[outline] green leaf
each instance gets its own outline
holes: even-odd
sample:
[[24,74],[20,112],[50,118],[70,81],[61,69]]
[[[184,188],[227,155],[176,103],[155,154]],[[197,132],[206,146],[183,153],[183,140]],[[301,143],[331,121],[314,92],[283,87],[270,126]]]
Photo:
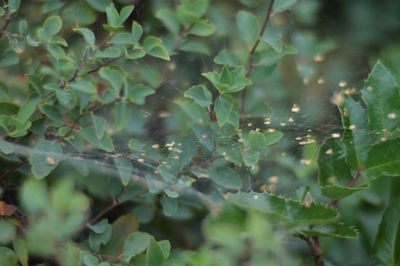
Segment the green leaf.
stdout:
[[128,6],[124,6],[121,10],[119,16],[119,24],[123,24],[128,18],[130,16],[134,9],[134,6],[132,5],[126,5]]
[[161,198],[160,202],[163,209],[164,216],[165,215],[171,217],[177,212],[178,208],[178,203],[176,199],[174,198],[164,196],[164,197]]
[[45,177],[51,173],[57,166],[62,159],[63,153],[61,145],[55,141],[41,140],[35,145],[29,155],[28,159],[32,169],[32,173],[37,179],[41,179]]
[[92,125],[91,127],[86,127],[81,130],[80,135],[87,141],[92,145],[99,149],[109,152],[110,152],[114,151],[114,147],[112,139],[108,134],[104,134],[104,136],[100,139],[98,139],[96,133],[95,129]]
[[375,239],[373,246],[373,252],[374,256],[379,263],[379,265],[399,265],[400,261],[400,211],[399,207],[400,203],[400,198],[396,196],[391,202],[384,212],[380,223],[378,232]]
[[186,114],[189,117],[194,121],[199,123],[203,123],[208,121],[209,119],[207,111],[202,107],[191,101],[187,99],[181,99],[176,102],[177,104]]
[[236,24],[239,30],[239,36],[246,44],[249,49],[254,45],[258,38],[258,35],[260,31],[260,26],[257,17],[253,15],[253,14],[246,11],[239,11],[236,15],[235,20],[236,18]]
[[344,128],[343,138],[343,142],[345,146],[346,160],[347,164],[353,169],[363,168],[362,167],[365,162],[367,158],[368,152],[370,148],[372,140],[369,131],[368,127],[368,123],[366,113],[362,106],[358,103],[354,101],[351,97],[346,95],[342,95],[344,100],[342,105],[338,106],[342,116],[342,124]]
[[100,77],[107,81],[111,86],[116,95],[118,95],[125,81],[125,77],[123,73],[118,69],[109,67],[104,67],[100,69],[99,73]]
[[331,208],[313,203],[310,206],[306,207],[303,203],[266,193],[249,192],[249,193],[242,192],[228,195],[228,200],[238,206],[247,210],[252,209],[276,218],[280,217],[282,220],[294,225],[324,223],[328,222],[337,217],[337,212]]
[[180,48],[181,52],[182,51],[201,54],[207,55],[210,55],[211,53],[209,48],[205,43],[198,41],[186,41]]
[[281,39],[281,35],[280,31],[276,29],[271,27],[267,27],[262,36],[261,35],[261,40],[266,43],[270,45],[276,51],[280,53],[282,50],[283,43]]
[[91,81],[87,80],[79,80],[77,81],[72,83],[68,86],[75,90],[85,93],[90,94],[97,94],[97,89],[95,83]]
[[276,0],[274,3],[273,8],[273,12],[272,10],[273,15],[287,10],[295,4],[298,0]]
[[221,167],[223,166],[219,167],[214,167],[208,170],[208,174],[211,180],[215,182],[217,184],[225,188],[230,189],[240,189],[242,186],[242,182],[241,178],[238,173],[231,168],[227,167]]
[[142,26],[135,21],[133,21],[132,24],[132,28],[131,32],[133,39],[133,40],[135,43],[139,42],[139,41],[143,34],[143,30]]
[[14,145],[11,143],[2,139],[0,139],[0,152],[4,154],[10,154],[14,152],[15,150]]
[[199,141],[207,150],[212,151],[214,148],[215,143],[215,138],[213,133],[210,127],[201,125],[199,124],[192,123],[188,125],[194,132],[196,136]]
[[44,211],[49,207],[46,185],[46,182],[36,180],[31,178],[23,183],[21,191],[19,195],[21,203],[24,209],[29,213],[36,213]]
[[220,73],[214,71],[212,72],[202,73],[202,76],[206,77],[220,93],[220,94],[237,92],[243,90],[246,86],[251,85],[251,80],[245,77],[245,72],[243,66],[236,67],[231,70],[230,71],[225,65]]
[[238,66],[240,63],[236,56],[226,49],[222,49],[219,53],[214,59],[213,61],[217,64],[231,66]]
[[17,256],[16,255],[13,250],[10,249],[6,247],[0,247],[0,265],[5,266],[16,266],[18,262]]
[[115,7],[114,3],[111,3],[106,9],[107,20],[108,24],[112,26],[113,27],[119,27],[121,24],[118,22],[120,21],[119,14],[116,8]]
[[20,262],[22,266],[28,266],[28,250],[25,241],[20,237],[16,237],[14,240],[13,245],[13,249],[14,249],[19,262]]
[[396,138],[379,143],[371,146],[366,156],[366,160],[364,166],[364,174],[372,180],[378,177],[385,176],[400,176],[400,155],[399,151],[400,143],[400,138]]
[[216,114],[217,118],[218,125],[221,127],[222,126],[226,123],[230,123],[231,124],[238,129],[239,125],[239,117],[238,110],[236,110],[235,105],[232,98],[228,96],[219,96],[215,102],[214,110]]
[[192,26],[189,32],[189,34],[192,34],[198,36],[204,36],[202,37],[208,36],[214,33],[215,31],[215,26],[207,21],[205,20],[199,20]]
[[129,86],[128,85],[127,100],[131,102],[139,105],[143,105],[145,102],[145,98],[150,95],[154,94],[156,91],[152,88],[149,86],[142,84],[136,83]]
[[284,56],[297,53],[297,51],[293,46],[284,44],[281,49],[281,52],[279,52],[272,47],[269,47],[260,51],[256,51],[254,58],[254,64],[258,66],[271,66],[279,62]]
[[112,38],[110,42],[110,43],[118,45],[132,45],[136,43],[137,43],[134,38],[132,34],[127,32],[117,32]]
[[105,12],[107,7],[112,3],[112,0],[86,0],[87,3],[92,7],[98,11],[103,12]]
[[98,234],[102,233],[106,231],[109,224],[107,219],[102,219],[101,221],[96,224],[93,225],[88,223],[87,226],[94,232]]
[[196,85],[189,88],[189,89],[185,91],[184,96],[191,99],[200,106],[208,108],[212,102],[212,95],[205,86],[201,85]]
[[162,21],[162,22],[168,30],[172,33],[176,35],[178,35],[180,31],[180,25],[176,14],[172,11],[168,9],[163,9],[165,8],[161,9],[156,13],[156,18],[157,18]]
[[133,257],[145,251],[148,247],[150,243],[151,237],[149,234],[142,232],[138,231],[129,235],[124,244],[124,258],[126,261],[130,261],[132,257]]
[[267,147],[276,143],[283,137],[283,133],[279,131],[267,132],[269,131],[260,132],[252,130],[251,131],[243,136],[245,145],[252,149],[262,149]]
[[342,142],[336,139],[331,138],[326,140],[320,148],[318,160],[319,174],[318,178],[321,188],[323,195],[332,198],[339,198],[347,196],[353,193],[366,188],[367,187],[353,187],[351,188],[347,186],[353,178],[351,170],[347,164],[345,158],[344,146]]
[[400,122],[400,97],[399,88],[395,81],[394,77],[390,73],[381,62],[378,61],[373,68],[364,85],[364,89],[362,91],[362,97],[367,107],[369,128],[378,134],[374,137],[380,140],[387,132],[391,132],[399,126]]
[[95,55],[95,58],[116,58],[120,56],[121,54],[121,50],[119,48],[113,47],[108,47],[103,50],[102,51],[98,50]]
[[347,226],[341,223],[336,223],[338,224],[324,224],[314,225],[311,229],[308,225],[295,229],[297,230],[304,234],[308,236],[324,236],[340,238],[356,238],[358,235],[358,231],[357,229],[353,227]]
[[129,183],[132,179],[133,167],[130,161],[127,159],[120,157],[113,157],[113,159],[114,163],[118,170],[119,175],[121,179],[122,184],[125,186],[129,184]]
[[18,10],[20,6],[21,0],[8,0],[8,9],[10,14],[12,14],[18,11]]
[[107,255],[112,255],[117,256],[122,255],[124,249],[124,245],[126,240],[129,236],[133,232],[137,231],[138,227],[138,222],[135,216],[131,214],[124,214],[126,215],[119,216],[116,221],[112,225],[112,236],[110,240],[101,250],[101,253]]
[[107,122],[103,117],[97,116],[93,114],[91,114],[91,117],[92,121],[95,131],[96,135],[98,139],[102,139],[107,128]]
[[143,47],[147,54],[151,55],[151,56],[162,59],[168,61],[170,60],[169,54],[167,50],[162,43],[162,40],[156,37],[152,36],[147,36],[149,37],[146,37],[143,43]]
[[61,30],[62,26],[62,19],[58,16],[49,16],[45,21],[43,25],[43,29],[47,36],[52,36],[56,34]]
[[162,249],[161,248],[158,243],[153,239],[155,238],[151,238],[149,244],[146,255],[146,266],[158,266],[162,265],[165,260]]
[[19,58],[17,54],[14,51],[10,50],[5,53],[1,55],[0,60],[0,67],[6,67],[14,65],[19,63]]
[[126,102],[119,102],[114,105],[114,116],[115,120],[114,129],[115,131],[119,131],[123,129],[126,126],[130,119],[132,110],[131,109]]
[[93,47],[96,39],[94,34],[90,29],[86,28],[75,28],[74,31],[79,33],[83,36],[85,40],[89,45]]

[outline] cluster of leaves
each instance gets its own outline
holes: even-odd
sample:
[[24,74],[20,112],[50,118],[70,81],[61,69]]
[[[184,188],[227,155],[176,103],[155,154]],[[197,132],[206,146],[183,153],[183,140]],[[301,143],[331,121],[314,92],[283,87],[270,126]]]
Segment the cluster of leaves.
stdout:
[[[3,25],[0,29],[0,76],[5,82],[0,84],[0,150],[2,173],[0,177],[2,191],[0,205],[0,264],[8,266],[52,262],[64,265],[148,265],[259,265],[274,264],[291,265],[295,259],[286,251],[285,240],[293,236],[306,240],[317,262],[321,261],[319,237],[356,238],[359,232],[353,227],[342,224],[337,206],[339,200],[367,187],[380,176],[399,176],[399,158],[400,91],[395,79],[380,61],[375,65],[361,93],[365,107],[345,92],[336,95],[335,100],[341,113],[344,131],[342,138],[328,138],[320,147],[311,139],[302,152],[308,166],[297,164],[290,159],[280,159],[279,164],[288,166],[300,177],[313,174],[318,162],[320,187],[323,195],[331,199],[328,203],[317,203],[309,186],[300,187],[289,196],[276,196],[262,177],[263,160],[277,155],[274,148],[285,135],[271,126],[260,128],[248,128],[253,124],[271,125],[270,109],[265,102],[265,75],[272,73],[286,56],[298,52],[294,46],[285,43],[278,28],[267,25],[271,19],[285,13],[297,2],[293,0],[272,0],[264,2],[266,13],[263,23],[252,11],[238,10],[235,16],[235,27],[240,41],[237,50],[224,47],[217,50],[210,48],[223,22],[215,20],[208,0],[183,0],[176,3],[156,2],[151,19],[143,21],[135,6],[107,0],[66,1],[48,0],[41,4],[41,15],[36,18],[23,16],[30,4],[15,0],[3,1],[0,13]],[[376,258],[380,263],[395,265],[399,260],[397,231],[400,217],[396,208],[397,200],[393,200],[384,214],[374,246]],[[160,98],[170,81],[159,69],[159,65],[173,72],[185,58],[211,57],[216,69],[212,71],[202,70],[193,77],[181,77],[177,85],[187,89],[160,108],[166,98]],[[202,238],[195,251],[187,251],[188,247],[170,248],[180,238],[165,232],[160,225],[163,221],[179,228],[179,222],[194,219],[205,211],[207,217],[203,223]],[[160,131],[173,132],[160,134],[151,130],[152,122]],[[190,229],[175,234],[191,234]],[[102,28],[94,24],[103,21]],[[330,47],[328,43],[318,53]],[[224,18],[222,10],[217,17]]]

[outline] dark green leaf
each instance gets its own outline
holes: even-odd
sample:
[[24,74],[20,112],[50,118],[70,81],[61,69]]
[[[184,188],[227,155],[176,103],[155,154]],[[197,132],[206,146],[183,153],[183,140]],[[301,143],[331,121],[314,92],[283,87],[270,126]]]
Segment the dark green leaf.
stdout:
[[32,172],[36,178],[41,179],[45,177],[51,173],[58,165],[62,158],[63,152],[60,144],[54,141],[42,140],[35,145],[30,153],[29,158],[29,162],[31,166]]

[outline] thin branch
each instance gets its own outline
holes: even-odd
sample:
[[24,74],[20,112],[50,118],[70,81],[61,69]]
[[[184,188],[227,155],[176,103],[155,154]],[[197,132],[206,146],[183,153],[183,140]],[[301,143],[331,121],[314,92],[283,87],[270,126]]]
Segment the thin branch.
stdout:
[[304,239],[308,246],[310,251],[311,251],[312,255],[314,258],[315,262],[315,266],[324,266],[324,259],[320,246],[319,239],[318,237],[314,237],[306,236],[302,239]]
[[0,180],[1,180],[7,177],[12,174],[21,166],[27,162],[27,159],[22,159],[19,163],[5,170],[0,176]]
[[[275,0],[271,0],[269,3],[266,16],[264,20],[260,31],[257,39],[250,51],[249,54],[247,64],[247,71],[246,76],[249,77],[253,68],[253,59],[255,52],[258,47],[260,43],[261,37],[262,37],[270,19],[272,14],[273,7]],[[247,96],[248,86],[246,86],[243,91],[242,93],[241,102],[241,114],[243,114],[245,110],[245,104]]]
[[[362,169],[357,169],[357,172],[355,177],[348,183],[346,187],[348,188],[352,188],[353,187],[358,183],[362,176]],[[338,205],[341,199],[333,199],[335,200],[331,200],[328,204],[328,206],[333,207],[331,208],[336,208]]]
[[101,68],[120,59],[124,57],[121,56],[119,57],[113,58],[99,65],[85,73],[81,75],[82,77],[96,72]]

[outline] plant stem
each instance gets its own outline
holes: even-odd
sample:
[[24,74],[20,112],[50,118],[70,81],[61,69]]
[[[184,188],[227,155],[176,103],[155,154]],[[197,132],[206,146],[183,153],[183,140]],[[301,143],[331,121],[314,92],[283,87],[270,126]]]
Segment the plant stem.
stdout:
[[[356,176],[348,183],[346,187],[349,188],[351,188],[355,186],[358,182],[362,176],[362,169],[358,168],[357,171]],[[338,205],[340,201],[340,199],[333,199],[335,200],[331,200],[328,204],[328,206],[333,207],[331,208],[336,208]]]
[[6,30],[9,24],[11,19],[9,9],[7,5],[6,6],[6,1],[3,0],[2,3],[3,1],[3,6],[5,10],[5,14],[3,19],[4,21],[4,23],[0,31],[0,38],[2,37]]
[[314,258],[316,266],[324,266],[324,260],[320,246],[319,239],[318,237],[305,236],[303,239],[305,240]]
[[[249,77],[253,68],[253,58],[256,50],[260,43],[261,38],[264,33],[264,32],[271,17],[272,13],[273,7],[275,0],[271,0],[269,3],[266,16],[264,20],[260,31],[258,35],[258,37],[256,41],[252,47],[249,53],[247,64],[247,70],[246,77]],[[243,116],[245,109],[245,105],[247,96],[248,86],[246,86],[243,91],[242,93],[241,102],[241,113]]]

